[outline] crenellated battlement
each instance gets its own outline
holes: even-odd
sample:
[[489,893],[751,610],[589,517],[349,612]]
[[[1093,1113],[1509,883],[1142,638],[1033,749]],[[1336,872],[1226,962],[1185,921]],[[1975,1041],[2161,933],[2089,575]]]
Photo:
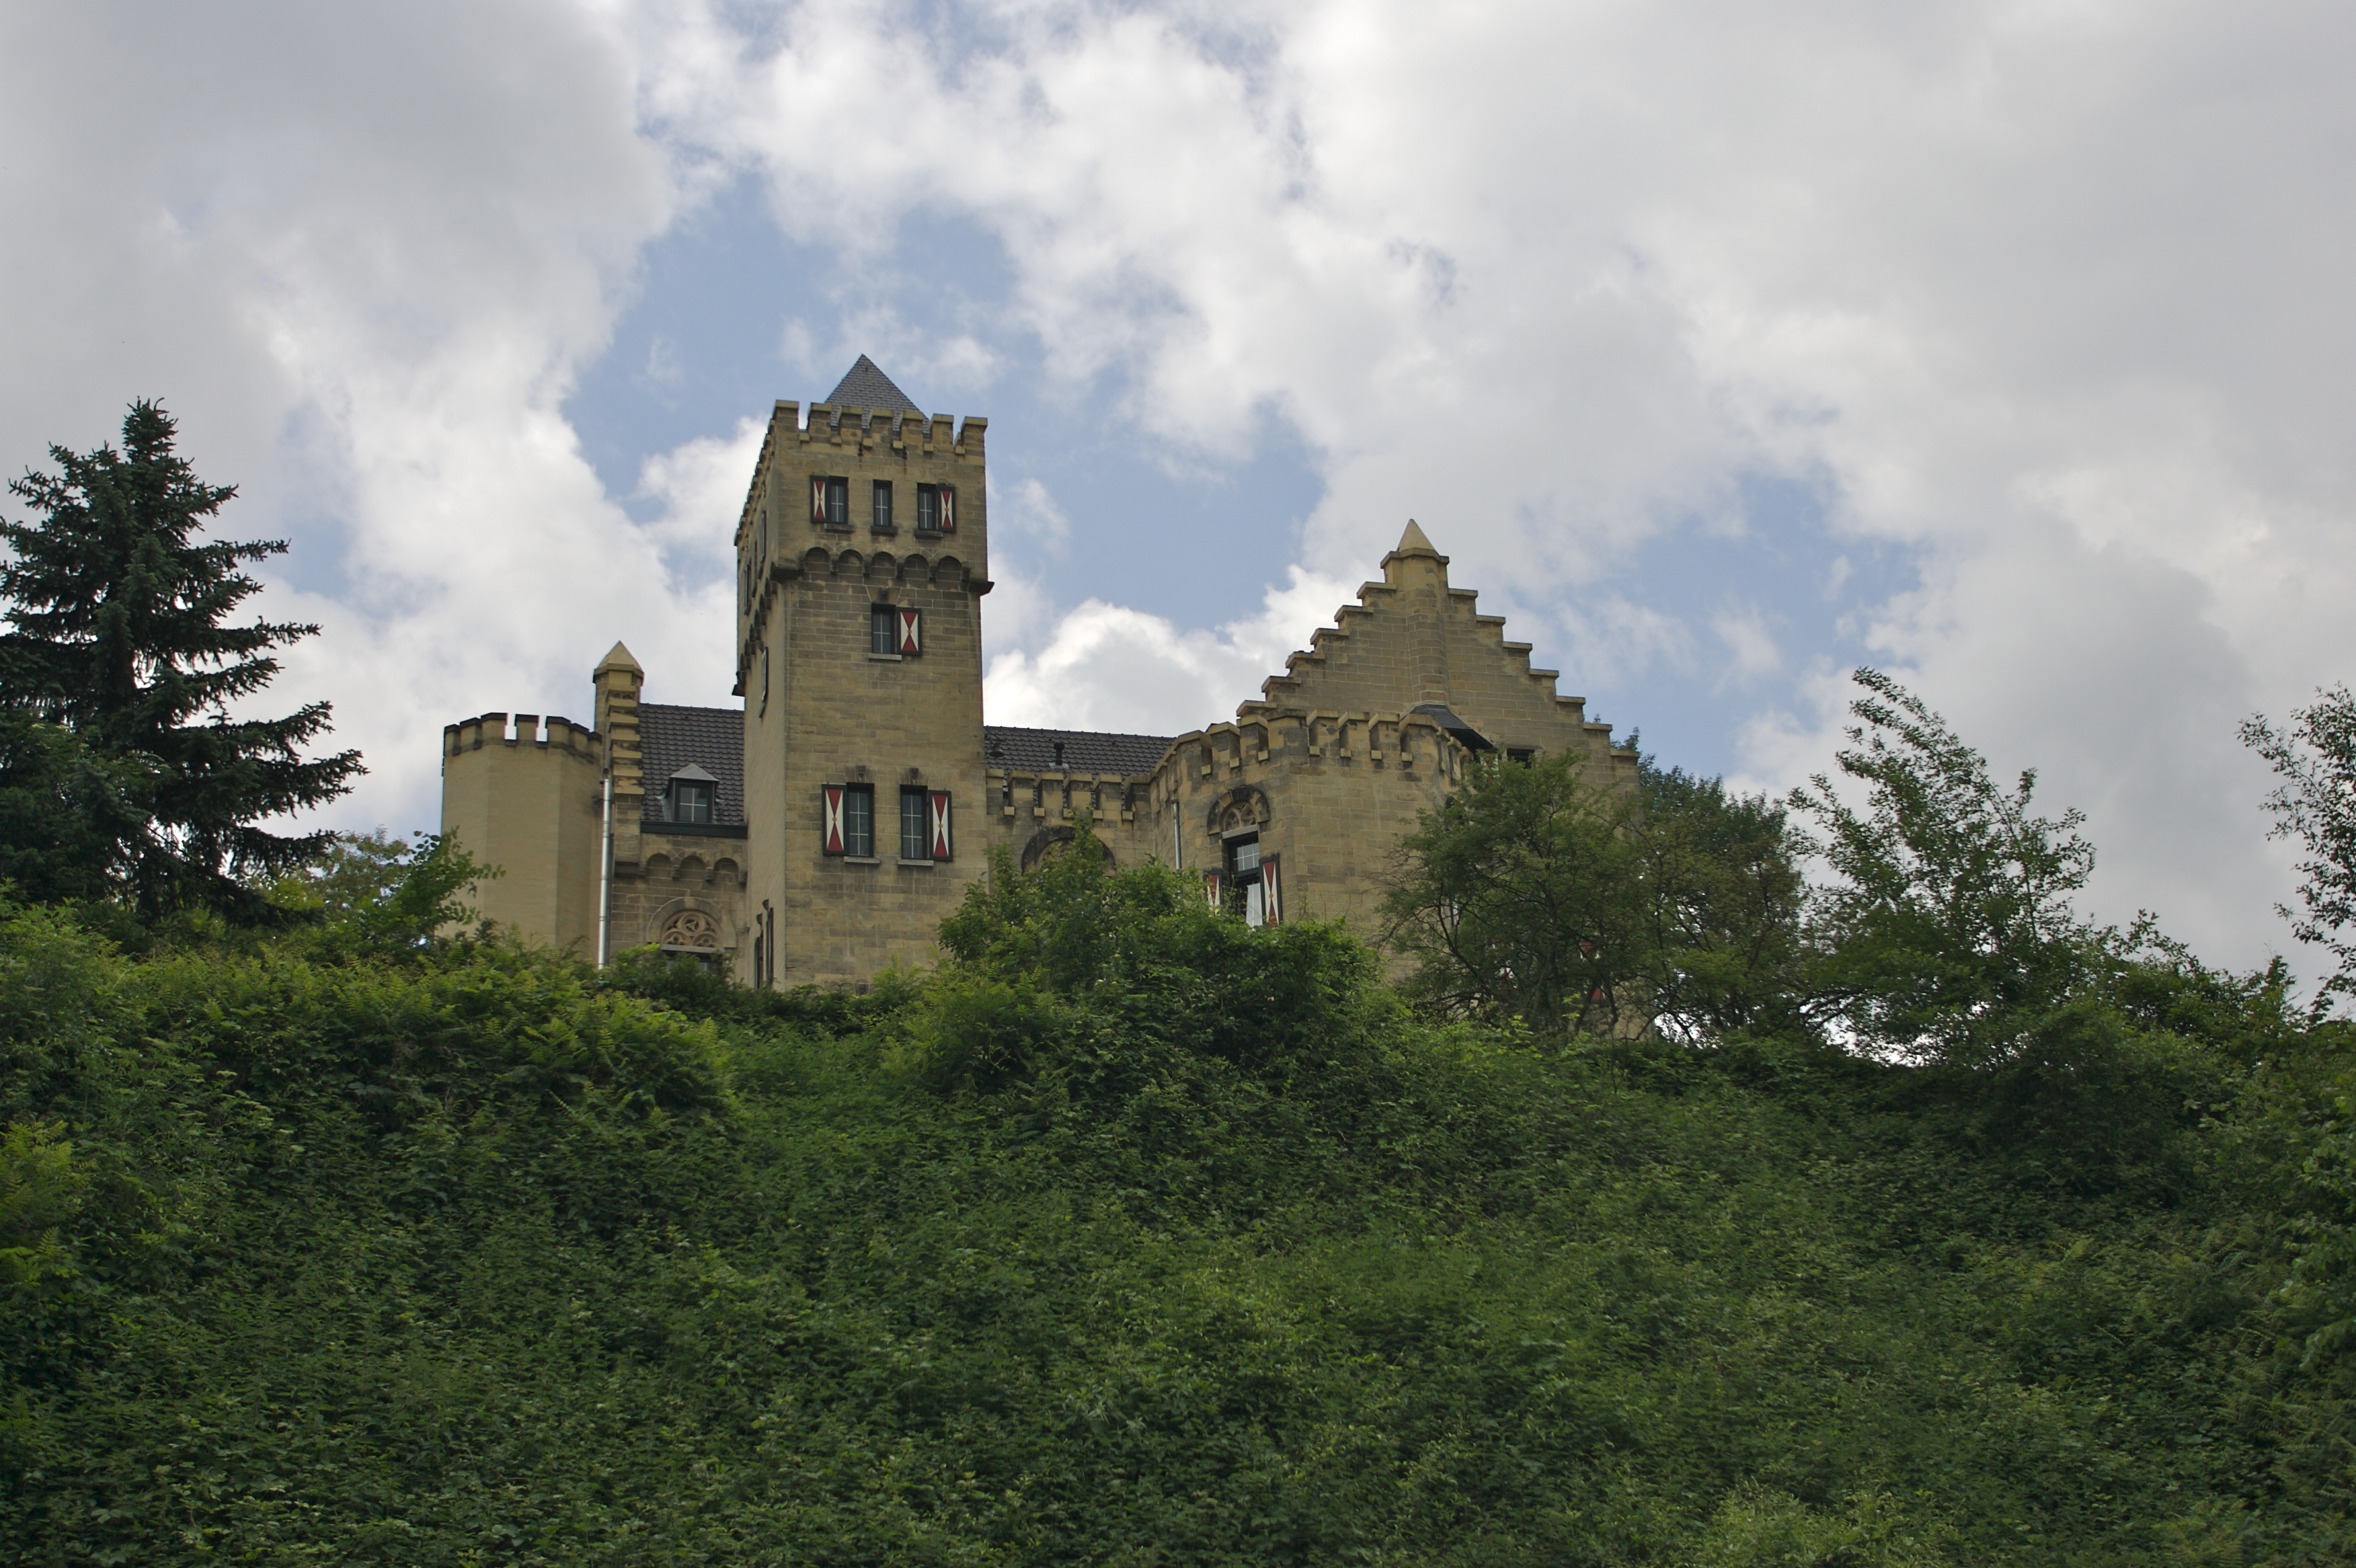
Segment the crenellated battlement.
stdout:
[[1356,767],[1390,771],[1412,781],[1419,768],[1453,783],[1461,779],[1464,750],[1437,720],[1422,714],[1297,708],[1267,703],[1247,703],[1239,708],[1237,721],[1217,723],[1175,738],[1156,777],[1162,796],[1230,776],[1256,775],[1262,767],[1314,771],[1326,767]]
[[445,757],[479,750],[491,744],[515,748],[529,745],[544,751],[552,748],[596,761],[603,738],[596,730],[562,716],[549,716],[543,724],[539,714],[490,713],[444,726],[444,754]]

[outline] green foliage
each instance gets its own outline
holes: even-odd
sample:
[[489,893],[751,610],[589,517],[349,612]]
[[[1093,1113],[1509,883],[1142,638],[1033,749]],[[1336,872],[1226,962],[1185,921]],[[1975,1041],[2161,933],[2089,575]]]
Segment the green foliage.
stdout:
[[1386,896],[1388,943],[1417,961],[1413,993],[1448,1013],[1492,1019],[1519,1018],[1549,1036],[1582,1029],[1609,1034],[1648,1023],[1651,1000],[1642,856],[1634,841],[1636,800],[1587,777],[1580,758],[1553,755],[1526,767],[1494,759],[1477,764],[1474,779],[1399,843],[1405,871]]
[[1791,797],[1792,809],[1815,820],[1823,857],[1838,881],[1820,892],[1811,934],[1818,960],[1808,987],[1814,1006],[1864,1046],[1917,1059],[1974,1066],[2003,1061],[2022,1048],[2047,1012],[2081,990],[2102,961],[2097,937],[2073,913],[2070,899],[2092,873],[2094,850],[2075,832],[2084,818],[2074,809],[2053,821],[2030,814],[2035,774],[2025,771],[2008,792],[1993,781],[1985,760],[1916,697],[1879,671],[1858,670],[1853,679],[1868,693],[1852,703],[1851,748],[1837,754],[1841,771],[1867,789],[1863,811],[1847,803],[1823,775]]
[[1799,915],[1804,892],[1782,811],[1764,800],[1729,794],[1722,782],[1643,765],[1635,794],[1590,780],[1579,758],[1554,756],[1527,766],[1493,761],[1400,843],[1404,868],[1387,896],[1387,941],[1417,962],[1408,993],[1447,1014],[1498,1021],[1518,1017],[1543,1035],[1638,1033],[1657,1026],[1687,1039],[1791,1023]]
[[2269,837],[2298,837],[2309,854],[2298,867],[2306,879],[2300,890],[2301,914],[2281,908],[2299,940],[2325,945],[2340,961],[2340,969],[2325,981],[2323,996],[2356,994],[2356,940],[2346,934],[2356,922],[2356,696],[2344,685],[2319,692],[2316,703],[2294,711],[2288,729],[2277,732],[2262,715],[2244,722],[2240,730],[2243,740],[2265,757],[2283,782],[2266,799],[2265,807],[2276,817]]
[[414,843],[391,838],[380,830],[368,834],[334,834],[320,857],[279,879],[271,889],[271,902],[282,909],[312,915],[337,943],[368,951],[390,951],[420,947],[444,932],[474,924],[479,917],[461,897],[483,882],[503,875],[502,868],[481,866],[449,835],[419,833]]
[[[296,887],[319,921],[273,936],[191,929],[130,954],[60,909],[0,906],[0,1562],[605,1563],[1604,1565],[2323,1564],[2350,1557],[2352,1029],[2290,1006],[2287,973],[2220,974],[2145,932],[2106,941],[2063,993],[2020,1012],[2001,1056],[1908,1062],[1839,1051],[1790,1021],[1789,950],[1725,941],[1780,893],[1789,843],[1771,811],[1678,775],[1656,776],[1619,829],[1640,887],[1671,854],[1719,867],[1636,937],[1697,976],[1696,1037],[1561,1036],[1409,1009],[1346,932],[1311,921],[1255,929],[1154,867],[1108,875],[1091,833],[1029,875],[1001,859],[942,931],[943,967],[851,995],[743,991],[696,962],[641,950],[605,971],[495,940],[417,940],[455,886],[446,859],[393,923],[401,876],[433,856],[373,839]],[[1515,810],[1564,810],[1520,768]],[[1709,980],[1697,951],[1762,954]]]
[[[121,452],[104,445],[84,455],[52,446],[57,474],[29,471],[9,488],[43,514],[32,522],[0,522],[10,557],[0,568],[0,594],[15,632],[0,639],[0,709],[16,725],[0,736],[0,853],[27,892],[88,897],[93,886],[129,897],[145,920],[190,908],[258,918],[267,908],[249,884],[304,865],[327,848],[326,834],[275,835],[256,822],[316,807],[342,795],[360,766],[356,751],[305,760],[298,749],[328,729],[328,704],[315,702],[279,720],[230,718],[230,706],[265,689],[280,667],[269,651],[316,632],[312,625],[224,623],[262,585],[239,568],[285,550],[284,542],[198,542],[195,536],[236,492],[203,483],[174,451],[175,424],[160,406],[142,400],[125,414]],[[37,876],[27,874],[44,859],[59,863]],[[78,748],[57,741],[56,728],[71,733]],[[65,824],[61,838],[38,836]]]
[[1280,1077],[1361,1053],[1375,1002],[1373,957],[1331,925],[1304,920],[1260,929],[1206,904],[1189,878],[1156,865],[1108,875],[1102,848],[1083,819],[1069,851],[1029,875],[1018,875],[1003,851],[941,930],[949,962],[897,1024],[886,1064],[931,1085],[988,1091],[1019,1082],[1058,1096],[1125,1096],[1157,1076],[1211,1072]]
[[144,757],[106,756],[91,749],[71,729],[34,717],[0,711],[0,878],[26,897],[46,903],[81,903],[105,898],[126,881],[146,843],[157,770]]

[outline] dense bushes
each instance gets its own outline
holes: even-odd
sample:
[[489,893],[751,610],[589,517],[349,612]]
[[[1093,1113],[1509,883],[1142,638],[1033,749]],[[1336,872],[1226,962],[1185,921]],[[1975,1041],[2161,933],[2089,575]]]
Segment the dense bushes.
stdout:
[[2152,959],[1990,1079],[1951,1065],[1883,1066],[1789,1035],[1544,1045],[1509,1028],[1425,1023],[1401,1007],[1347,935],[1312,923],[1253,932],[1152,870],[1106,877],[1083,845],[1042,875],[996,877],[944,931],[948,966],[859,997],[749,996],[646,954],[604,983],[563,959],[474,941],[380,954],[316,937],[165,942],[135,961],[53,915],[14,909],[0,938],[0,1256],[9,1401],[0,1437],[0,1560],[12,1561],[1021,1563],[1908,1563],[2332,1561],[2346,1555],[2349,1061],[2340,1035],[2285,1010],[2280,985]]

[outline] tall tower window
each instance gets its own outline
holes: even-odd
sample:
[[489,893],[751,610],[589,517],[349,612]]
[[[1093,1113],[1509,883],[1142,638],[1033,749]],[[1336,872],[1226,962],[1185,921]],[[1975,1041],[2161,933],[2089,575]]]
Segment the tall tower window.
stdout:
[[873,481],[872,492],[872,526],[874,532],[888,532],[894,531],[893,506],[893,484],[889,481]]
[[871,607],[871,632],[870,653],[881,655],[891,655],[897,652],[896,612],[894,606],[880,604]]
[[843,853],[850,857],[869,858],[873,856],[873,791],[870,785],[851,785],[844,789],[842,800],[842,832]]
[[953,532],[956,527],[955,489],[950,486],[920,484],[917,488],[917,510],[915,527],[918,532]]
[[812,523],[831,528],[845,529],[849,528],[848,509],[849,483],[847,478],[841,477],[811,476]]
[[904,860],[927,860],[932,859],[928,816],[928,792],[924,787],[902,787],[900,793],[899,831],[899,857]]

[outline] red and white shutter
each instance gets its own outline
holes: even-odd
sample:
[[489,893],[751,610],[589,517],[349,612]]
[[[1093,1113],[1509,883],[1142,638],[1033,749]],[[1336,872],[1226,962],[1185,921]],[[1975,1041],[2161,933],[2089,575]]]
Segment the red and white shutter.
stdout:
[[1260,867],[1264,924],[1272,926],[1280,922],[1281,908],[1280,856],[1269,854],[1261,859]]
[[897,610],[897,652],[904,657],[919,655],[921,651],[920,611],[913,608],[902,607]]
[[812,476],[811,480],[811,521],[813,525],[823,526],[829,521],[827,503],[827,479],[821,476]]
[[952,858],[951,795],[948,791],[935,790],[928,793],[928,811],[930,855],[934,861],[948,861]]
[[1205,873],[1204,882],[1207,903],[1215,911],[1222,908],[1222,875],[1219,871]]
[[845,854],[843,808],[845,786],[838,784],[827,784],[822,787],[822,845],[824,854],[839,855]]
[[937,530],[943,533],[953,533],[956,529],[956,489],[952,487],[944,485],[937,488]]

